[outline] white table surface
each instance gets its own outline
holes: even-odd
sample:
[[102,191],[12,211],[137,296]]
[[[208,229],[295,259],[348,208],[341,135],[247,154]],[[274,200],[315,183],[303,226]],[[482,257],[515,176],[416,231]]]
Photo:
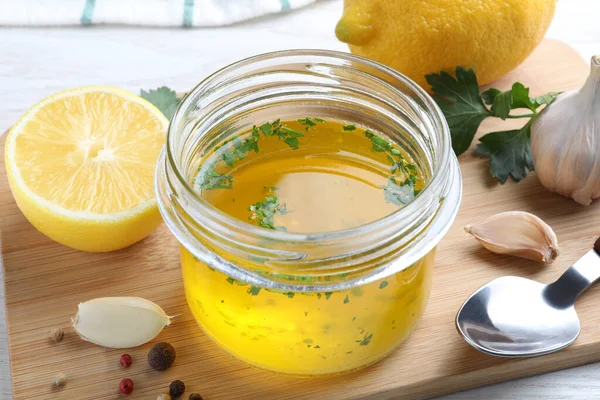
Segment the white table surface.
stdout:
[[[153,88],[164,84],[181,91],[187,90],[214,70],[241,58],[268,51],[290,48],[317,48],[346,50],[346,46],[336,40],[333,31],[341,12],[342,0],[329,0],[283,15],[260,19],[224,28],[191,30],[111,27],[38,29],[16,29],[0,28],[0,131],[12,125],[22,113],[42,98],[58,90],[92,84],[114,85],[136,92],[141,88]],[[600,363],[598,363],[535,377],[508,382],[443,397],[437,400],[488,399],[543,400],[600,399]],[[559,0],[556,14],[547,36],[562,40],[572,46],[586,59],[600,52],[600,0]],[[0,284],[0,400],[12,400],[4,304],[4,287]]]

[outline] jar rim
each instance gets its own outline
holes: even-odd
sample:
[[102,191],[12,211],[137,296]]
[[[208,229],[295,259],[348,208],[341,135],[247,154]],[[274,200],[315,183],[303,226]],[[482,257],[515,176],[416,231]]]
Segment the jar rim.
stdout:
[[[209,214],[213,217],[225,221],[228,225],[244,231],[251,235],[255,235],[268,239],[293,242],[298,244],[309,243],[331,240],[347,240],[370,233],[390,224],[398,223],[422,207],[431,191],[442,184],[445,176],[442,172],[448,167],[452,153],[449,127],[440,109],[426,91],[407,77],[391,68],[370,59],[348,53],[336,51],[311,49],[300,49],[298,50],[284,50],[265,53],[249,57],[228,65],[218,70],[207,77],[186,94],[178,106],[168,128],[166,144],[166,160],[181,185],[202,208],[202,211]],[[262,61],[279,58],[284,59],[291,56],[318,57],[341,60],[355,63],[359,63],[376,70],[398,81],[409,89],[425,106],[427,112],[431,113],[442,130],[442,140],[440,152],[440,159],[433,168],[431,177],[419,195],[403,207],[398,210],[379,219],[354,227],[339,230],[311,233],[301,233],[267,229],[235,218],[215,207],[200,197],[190,184],[175,161],[173,140],[180,122],[184,117],[188,109],[196,100],[195,95],[206,87],[219,81],[221,77],[234,70]]]

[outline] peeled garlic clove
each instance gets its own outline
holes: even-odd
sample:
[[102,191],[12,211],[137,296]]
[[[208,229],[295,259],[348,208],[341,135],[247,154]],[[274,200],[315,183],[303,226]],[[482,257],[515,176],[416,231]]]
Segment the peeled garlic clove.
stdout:
[[590,74],[582,88],[562,93],[534,119],[531,128],[531,150],[536,173],[543,186],[549,190],[571,198],[583,205],[588,205],[595,199],[600,197],[600,57],[592,57]]
[[545,264],[551,264],[559,254],[558,249],[557,237],[550,226],[533,214],[520,211],[513,211],[496,214],[476,224],[465,226],[465,231],[473,236],[487,249],[494,253],[512,255],[528,259]]
[[113,348],[127,348],[139,346],[151,340],[159,334],[164,326],[170,325],[171,317],[167,316],[161,307],[150,301],[139,297],[106,297],[95,299],[79,304],[77,313],[72,319],[72,326],[82,339],[104,347]]

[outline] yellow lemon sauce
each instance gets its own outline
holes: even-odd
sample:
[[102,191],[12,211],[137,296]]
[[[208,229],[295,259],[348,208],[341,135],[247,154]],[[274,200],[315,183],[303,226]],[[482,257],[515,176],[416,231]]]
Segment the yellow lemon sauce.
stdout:
[[[425,185],[426,177],[406,151],[382,135],[352,124],[312,117],[297,120],[266,122],[216,147],[203,161],[192,183],[198,194],[218,209],[232,217],[267,229],[301,233],[318,233],[336,231],[365,225],[393,213],[412,200]],[[182,248],[182,266],[187,299],[192,312],[205,333],[236,357],[253,365],[286,374],[306,375],[327,374],[356,369],[376,361],[390,352],[408,336],[423,313],[429,293],[433,259],[433,251],[412,266],[385,279],[342,291],[330,292],[285,292],[254,286],[230,277],[202,263]],[[299,284],[338,282],[348,275],[340,272],[321,276],[280,275],[263,271],[274,278],[285,278]]]

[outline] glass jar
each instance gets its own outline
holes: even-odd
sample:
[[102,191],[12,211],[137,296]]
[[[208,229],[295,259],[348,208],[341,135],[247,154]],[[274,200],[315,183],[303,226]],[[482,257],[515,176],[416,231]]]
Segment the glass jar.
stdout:
[[[376,62],[341,52],[306,50],[293,50],[260,55],[233,64],[209,76],[184,98],[170,124],[166,147],[157,165],[156,186],[159,207],[166,223],[181,245],[181,260],[186,297],[195,318],[206,334],[235,357],[255,366],[282,373],[300,375],[330,374],[360,368],[381,359],[408,337],[423,313],[429,296],[435,247],[451,225],[460,203],[462,186],[457,160],[452,151],[449,129],[439,108],[421,88],[404,76]],[[333,232],[308,234],[269,230],[232,218],[214,207],[193,191],[191,183],[207,152],[228,138],[264,120],[303,118],[307,115],[350,121],[386,134],[409,152],[426,176],[427,184],[418,196],[405,207],[386,217],[359,227]]]

